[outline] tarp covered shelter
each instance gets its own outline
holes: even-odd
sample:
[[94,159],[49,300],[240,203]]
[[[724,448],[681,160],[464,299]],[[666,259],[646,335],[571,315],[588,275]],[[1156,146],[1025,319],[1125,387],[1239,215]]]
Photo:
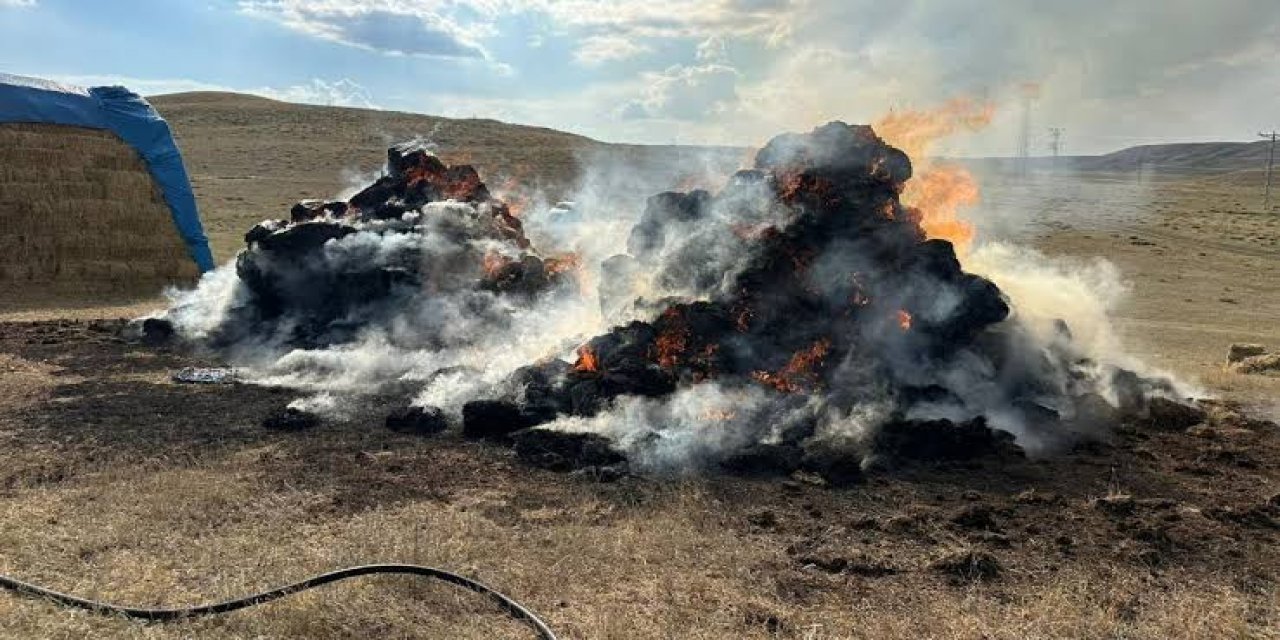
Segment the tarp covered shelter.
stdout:
[[[100,202],[99,209],[126,218],[130,210],[145,209],[141,196],[135,196],[136,206],[122,193],[123,185],[134,184],[144,175],[135,170],[143,163],[154,193],[163,198],[154,203],[163,204],[189,259],[201,273],[216,266],[198,215],[195,198],[178,148],[166,122],[140,95],[120,86],[80,88],[38,79],[0,73],[0,135],[8,136],[0,163],[0,186],[17,185],[4,194],[8,201],[0,201],[0,208],[26,206],[29,212],[35,182],[79,160],[76,154],[97,155],[84,161],[78,184],[68,179],[47,188],[49,199],[64,195],[68,201],[79,197],[82,203]],[[150,225],[151,232],[171,236],[170,232],[151,221],[134,219],[131,233],[145,255],[160,255],[160,248],[146,254],[146,238],[139,238],[137,225]],[[123,151],[124,142],[142,162],[110,155]],[[165,267],[152,265],[150,274],[163,279]],[[100,238],[85,237],[85,243],[100,242]],[[48,216],[58,215],[51,207]]]

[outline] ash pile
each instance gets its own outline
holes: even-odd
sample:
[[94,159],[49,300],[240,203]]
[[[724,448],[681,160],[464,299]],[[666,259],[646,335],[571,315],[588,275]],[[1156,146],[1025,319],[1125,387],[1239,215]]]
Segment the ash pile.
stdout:
[[[448,166],[422,148],[398,147],[389,150],[386,175],[344,202],[304,202],[293,208],[290,219],[264,223],[251,231],[232,271],[223,269],[166,314],[180,335],[241,359],[259,359],[327,381],[345,377],[372,340],[412,366],[379,365],[378,393],[395,390],[412,400],[414,415],[431,415],[431,433],[460,425],[463,435],[511,444],[523,460],[554,469],[681,471],[706,468],[748,473],[814,472],[832,481],[854,481],[869,467],[1043,451],[1148,415],[1152,399],[1177,397],[1174,384],[1088,358],[1073,342],[1069,327],[1058,321],[1049,339],[1032,330],[993,281],[965,271],[950,241],[925,236],[922,212],[899,201],[913,168],[908,157],[879,138],[871,128],[835,122],[809,133],[777,136],[757,153],[753,167],[735,173],[720,191],[665,192],[652,197],[614,256],[588,264],[574,254],[539,254],[508,206],[491,195],[471,166]],[[595,315],[585,324],[557,320],[585,303]],[[392,422],[404,424],[407,410],[397,409]],[[588,296],[582,283],[595,281],[598,289]]]

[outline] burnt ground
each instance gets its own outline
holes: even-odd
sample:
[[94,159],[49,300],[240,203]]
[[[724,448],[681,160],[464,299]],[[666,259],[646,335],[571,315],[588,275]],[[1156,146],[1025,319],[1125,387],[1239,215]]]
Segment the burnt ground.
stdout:
[[[138,604],[175,605],[228,597],[340,565],[380,561],[425,562],[472,574],[523,600],[569,638],[1122,637],[1266,637],[1279,626],[1280,432],[1265,422],[1166,431],[1163,424],[1126,430],[1053,459],[991,458],[967,463],[901,468],[847,488],[828,488],[814,478],[632,477],[610,482],[526,467],[505,448],[465,441],[454,431],[433,438],[396,433],[382,425],[388,407],[373,407],[365,419],[294,432],[264,430],[261,419],[295,397],[290,391],[242,385],[180,385],[168,377],[182,366],[218,364],[202,357],[127,343],[112,322],[62,321],[0,323],[0,426],[4,455],[0,475],[0,571],[63,589]],[[0,635],[151,637],[528,637],[485,603],[440,587],[389,578],[334,588],[219,619],[159,627],[64,612],[45,603],[0,597]]]

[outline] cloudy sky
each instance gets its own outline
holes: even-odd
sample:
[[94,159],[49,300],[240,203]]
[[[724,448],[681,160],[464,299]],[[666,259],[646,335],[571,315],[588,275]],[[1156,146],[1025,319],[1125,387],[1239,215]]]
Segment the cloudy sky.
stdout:
[[959,96],[994,102],[997,116],[986,130],[957,137],[942,152],[1008,156],[1016,151],[1024,100],[1030,100],[1033,152],[1047,153],[1048,127],[1063,127],[1066,152],[1096,154],[1133,144],[1178,140],[1247,139],[1263,128],[1280,127],[1280,0],[524,0],[115,0],[0,0],[0,70],[83,84],[123,83],[143,93],[214,89],[251,92],[293,101],[373,107],[463,117],[478,116],[555,127],[614,142],[756,144],[779,131],[803,129],[832,119],[871,121],[890,110],[925,108]]

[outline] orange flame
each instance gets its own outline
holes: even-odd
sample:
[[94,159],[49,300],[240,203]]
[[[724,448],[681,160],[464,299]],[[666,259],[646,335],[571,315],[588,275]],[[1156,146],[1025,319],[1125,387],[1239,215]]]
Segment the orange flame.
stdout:
[[510,173],[503,178],[492,191],[494,196],[506,203],[510,214],[519,218],[533,203],[535,199],[535,192],[529,188],[525,186],[525,178],[533,172],[526,164],[519,164],[512,169]]
[[676,307],[672,307],[663,313],[663,318],[669,321],[669,325],[655,340],[656,360],[662,368],[673,368],[678,364],[688,345],[690,331]]
[[585,372],[595,372],[599,370],[599,364],[597,356],[593,349],[586,345],[581,345],[576,352],[578,357],[574,365],[574,370]]
[[903,202],[915,211],[921,227],[928,237],[950,240],[962,254],[967,250],[975,236],[975,230],[971,223],[960,218],[960,210],[977,204],[980,200],[979,188],[976,181],[967,169],[959,165],[950,163],[934,163],[926,165],[926,169],[908,183],[902,197]]
[[815,369],[822,364],[831,346],[830,339],[822,338],[809,347],[794,354],[785,366],[776,373],[771,373],[764,371],[753,371],[752,378],[785,393],[794,393],[817,386],[819,382]]
[[544,261],[544,266],[547,273],[551,275],[556,275],[568,272],[577,272],[581,267],[581,257],[573,252],[560,255],[549,257]]
[[964,131],[975,131],[989,125],[994,115],[994,105],[988,102],[978,102],[965,98],[956,98],[934,109],[920,110],[911,109],[892,111],[872,125],[879,136],[910,155],[915,166],[914,177],[908,183],[902,195],[903,204],[914,210],[922,229],[928,237],[950,240],[962,254],[973,241],[974,231],[972,224],[959,218],[959,210],[979,202],[979,191],[976,181],[965,167],[948,163],[934,163],[928,156],[931,146],[940,139]]
[[490,279],[495,279],[499,277],[504,269],[513,262],[513,260],[495,251],[488,251],[483,258],[483,269],[486,275]]
[[905,310],[900,309],[896,313],[897,324],[902,331],[907,331],[911,329],[913,320],[912,315]]

